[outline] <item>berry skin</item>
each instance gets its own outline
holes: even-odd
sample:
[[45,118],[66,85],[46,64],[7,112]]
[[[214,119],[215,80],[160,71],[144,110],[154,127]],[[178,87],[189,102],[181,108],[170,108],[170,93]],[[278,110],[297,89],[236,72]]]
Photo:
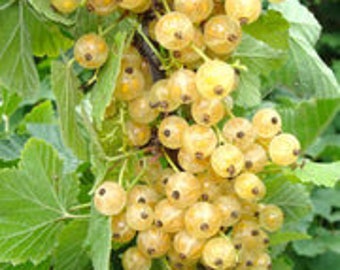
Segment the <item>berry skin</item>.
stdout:
[[134,204],[127,207],[126,216],[126,220],[129,227],[137,231],[142,231],[146,230],[150,228],[154,220],[154,214],[152,209],[149,205],[137,203],[138,204]]
[[214,201],[217,198],[222,194],[222,189],[221,185],[217,182],[213,181],[211,176],[209,174],[205,173],[197,176],[197,177],[201,183],[202,187],[202,192],[200,198],[201,201],[210,202]]
[[111,216],[111,224],[112,240],[117,243],[127,243],[131,241],[134,237],[136,233],[133,229],[129,227],[126,221],[126,212],[123,212],[118,215],[114,216]]
[[198,99],[199,95],[196,88],[195,77],[195,73],[192,71],[188,69],[180,69],[173,73],[170,78],[168,86],[170,91],[171,98],[183,104],[188,104]]
[[218,207],[210,203],[204,202],[199,202],[194,204],[186,211],[185,218],[185,227],[187,232],[193,237],[200,239],[204,239],[209,238],[216,234],[219,230],[222,224],[222,217],[221,212]]
[[239,21],[242,25],[245,24],[249,24],[257,20],[261,13],[262,8],[262,4],[261,0],[227,0],[229,1],[225,1],[225,11],[227,15]]
[[117,81],[117,85],[114,94],[117,99],[124,101],[129,101],[134,99],[142,95],[145,87],[145,81],[143,73],[138,69],[135,69],[129,66],[125,67],[122,67],[122,68],[121,72]]
[[237,177],[234,184],[234,188],[237,195],[241,198],[245,200],[251,200],[249,201],[256,200],[254,201],[262,199],[265,196],[266,192],[266,188],[262,181],[254,174],[250,173],[243,173]]
[[282,226],[284,219],[284,215],[282,211],[278,206],[270,204],[271,205],[265,205],[261,207],[259,217],[259,222],[261,227],[270,232],[274,232],[280,229]]
[[86,6],[87,4],[87,7],[88,11],[93,12],[98,15],[103,16],[107,15],[111,13],[116,10],[117,6],[117,1],[115,0],[88,0]]
[[158,137],[161,143],[166,147],[172,149],[177,149],[181,147],[182,145],[182,137],[184,132],[187,127],[188,129],[188,125],[184,118],[177,116],[171,116],[164,118],[161,123],[158,130]]
[[233,225],[237,222],[238,222],[241,216],[241,211],[242,211],[240,202],[239,201],[236,196],[232,195],[225,195],[219,197],[214,201],[214,205],[215,205],[221,210],[222,216],[222,226],[225,228],[229,227]]
[[79,6],[81,2],[80,0],[51,0],[51,5],[59,12],[64,14],[68,14],[74,12]]
[[125,190],[117,183],[109,181],[106,181],[99,186],[96,191],[94,197],[94,203],[97,211],[104,215],[108,215],[109,216],[118,214],[122,211],[126,204],[127,199],[127,195]]
[[245,160],[245,169],[250,172],[256,173],[261,172],[268,161],[267,154],[265,150],[261,145],[255,143],[249,147],[244,154]]
[[134,146],[142,146],[144,145],[150,140],[151,136],[151,131],[149,125],[139,124],[132,121],[128,121],[126,124],[126,130],[129,144],[130,144]]
[[283,134],[278,135],[271,140],[269,147],[269,154],[271,159],[274,163],[278,165],[285,166],[292,164],[297,161],[299,155],[301,150],[300,151],[301,147],[300,144],[296,137],[290,134],[286,133],[281,133]]
[[182,209],[177,208],[171,204],[169,202],[167,199],[163,199],[156,205],[154,210],[155,216],[155,226],[164,231],[170,233],[174,233],[179,231],[183,229],[184,225],[184,210]]
[[145,1],[135,8],[131,9],[132,12],[137,13],[137,14],[142,13],[146,11],[151,7],[152,3],[152,1],[150,0],[145,0]]
[[241,40],[242,34],[242,30],[238,21],[228,16],[224,15],[219,15],[211,18],[209,20],[204,26],[204,39],[205,43],[211,51],[212,50],[215,54],[225,55],[230,53],[237,47]]
[[185,208],[191,205],[197,201],[201,193],[202,188],[199,180],[193,175],[189,173],[185,172],[178,172],[169,177],[169,180],[166,186],[166,194],[168,199],[170,203],[176,207],[181,208]]
[[177,156],[178,162],[181,167],[181,168],[190,173],[197,173],[202,172],[207,169],[207,168],[209,165],[209,160],[207,159],[198,159],[185,151],[182,147],[179,151]]
[[256,136],[256,134],[252,126],[252,125],[247,119],[239,117],[235,117],[226,122],[224,126],[223,127],[223,134],[224,136],[228,141],[229,142],[233,144],[240,149],[243,150],[247,149],[254,141]]
[[243,168],[244,164],[244,156],[242,152],[236,147],[231,144],[223,144],[225,145],[218,146],[213,152],[211,156],[210,162],[213,169],[216,174],[222,177],[227,178],[235,177],[240,173]]
[[226,237],[216,237],[209,240],[205,245],[203,250],[202,259],[205,265],[213,269],[230,269],[235,266],[237,259],[237,254],[232,242]]
[[199,99],[192,104],[191,109],[191,114],[197,124],[205,126],[211,126],[217,124],[223,117],[225,113],[225,109],[223,104],[220,100],[214,99],[209,100],[203,99]]
[[174,7],[176,11],[183,13],[193,22],[195,23],[199,23],[208,18],[211,13],[213,9],[214,4],[212,0],[175,0],[174,3]]
[[156,40],[164,47],[169,50],[179,50],[183,49],[190,44],[194,37],[194,28],[192,23],[188,17],[182,13],[174,11],[162,16],[156,24],[155,29]]
[[168,86],[168,79],[158,80],[155,84],[154,83],[150,91],[149,100],[149,105],[151,108],[155,108],[159,111],[164,112],[169,112],[173,111],[179,107],[180,103],[178,100],[173,100],[171,97],[170,89]]
[[256,133],[260,138],[270,139],[271,138],[278,134],[281,130],[282,123],[281,122],[281,118],[279,114],[278,114],[276,110],[270,108],[266,108],[258,111],[257,111],[252,120],[252,123]]
[[149,105],[149,98],[147,93],[143,93],[143,95],[129,102],[128,107],[129,114],[131,119],[133,119],[135,122],[143,124],[147,124],[153,121],[158,117],[159,113],[156,109],[151,108]]
[[139,203],[140,204],[146,204],[151,206],[152,207],[157,203],[160,197],[156,190],[149,186],[145,185],[136,185],[129,191],[128,196],[127,205],[131,205]]
[[174,248],[174,249],[179,255],[180,259],[181,259],[185,261],[193,261],[198,260],[201,256],[205,242],[205,240],[201,239],[197,239],[193,237],[185,231],[184,230],[179,232],[174,236],[173,244]]
[[124,270],[149,270],[151,267],[151,263],[152,265],[151,259],[143,255],[143,253],[136,247],[132,247],[130,248],[124,252],[122,259],[122,263]]
[[[173,54],[177,61],[184,64],[191,64],[196,63],[196,62],[201,60],[201,56],[194,50],[190,44],[184,48],[180,50],[176,50]],[[194,35],[192,43],[194,45],[201,50],[204,51],[205,47],[204,38],[203,40],[203,35],[200,29],[196,28],[194,30]]]
[[196,158],[200,160],[204,160],[205,158],[209,157],[214,150],[217,144],[217,138],[214,132],[211,128],[199,125],[193,125],[184,130],[182,141],[182,146],[185,152]]
[[171,245],[170,236],[166,233],[159,229],[153,228],[150,229],[145,231],[139,232],[139,233],[137,237],[137,245],[139,250],[146,256],[150,258],[158,258],[166,254],[169,249]]
[[228,64],[222,61],[218,60],[210,60],[201,65],[197,71],[196,76],[196,83],[197,89],[200,94],[203,98],[210,99],[222,99],[228,96],[231,91],[232,91],[235,84],[235,73],[233,68]]
[[95,69],[101,67],[106,61],[108,57],[109,50],[108,46],[106,42],[103,38],[96,34],[92,33],[81,36],[76,42],[74,48],[74,56],[76,61],[83,67],[87,69]]
[[146,0],[120,0],[118,3],[119,6],[124,9],[132,10],[140,7],[144,5],[149,1]]

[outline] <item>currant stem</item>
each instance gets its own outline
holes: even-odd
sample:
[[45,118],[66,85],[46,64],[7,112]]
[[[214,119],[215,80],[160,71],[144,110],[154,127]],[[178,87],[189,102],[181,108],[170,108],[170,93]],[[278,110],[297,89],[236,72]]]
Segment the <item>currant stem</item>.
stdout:
[[213,130],[214,129],[216,134],[217,134],[219,144],[226,144],[226,140],[224,139],[223,135],[220,130],[217,126],[213,126]]
[[127,165],[127,161],[129,160],[125,159],[127,160],[124,160],[123,164],[119,173],[118,182],[118,183],[120,186],[124,186],[124,175]]
[[91,207],[91,203],[86,203],[84,204],[77,205],[73,207],[72,207],[68,210],[72,211],[70,212],[80,210],[82,209]]
[[167,13],[170,13],[171,11],[171,10],[167,2],[167,0],[162,0],[162,3]]
[[119,160],[124,159],[128,157],[140,154],[145,152],[145,150],[143,149],[139,150],[130,152],[127,152],[123,154],[112,157],[107,157],[106,160],[110,162],[114,162]]
[[248,69],[247,66],[241,64],[240,60],[238,59],[233,63],[231,65],[232,67],[237,70],[242,71],[246,71],[247,73]]
[[133,180],[130,184],[128,188],[126,189],[129,190],[135,186],[144,174],[146,170],[145,162],[144,161],[144,165],[142,169],[138,174]]
[[212,60],[199,48],[194,44],[191,44],[191,48],[203,59],[205,59],[203,60],[207,62],[210,61]]
[[164,149],[163,147],[162,150],[161,150],[166,160],[171,167],[175,172],[180,172],[180,170],[179,169],[171,159]]

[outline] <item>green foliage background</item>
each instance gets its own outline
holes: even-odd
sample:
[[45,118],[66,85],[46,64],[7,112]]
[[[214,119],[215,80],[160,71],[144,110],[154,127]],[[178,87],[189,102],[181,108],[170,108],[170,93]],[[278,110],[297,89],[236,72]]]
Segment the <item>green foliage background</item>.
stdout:
[[[121,134],[122,127],[114,121],[107,121],[104,116],[114,90],[123,50],[136,27],[134,18],[118,22],[119,13],[104,19],[88,14],[82,7],[77,13],[67,17],[54,13],[47,0],[0,0],[0,89],[1,97],[0,116],[0,269],[48,269],[52,265],[54,269],[71,269],[120,269],[119,255],[125,247],[112,247],[109,219],[98,214],[91,205],[91,192],[107,176],[119,178],[121,171],[109,170],[114,165],[126,168],[125,175],[128,185],[140,176],[131,171],[136,161],[136,155],[129,158],[123,167],[118,146],[124,146],[124,142],[115,134]],[[308,1],[286,0],[283,4],[275,5],[264,4],[267,8],[257,22],[244,28],[244,36],[241,44],[232,57],[231,61],[240,60],[250,71],[241,73],[239,86],[234,95],[237,115],[248,116],[261,106],[275,106],[283,116],[284,130],[296,135],[302,142],[305,166],[294,170],[288,168],[274,174],[269,173],[263,174],[269,194],[264,200],[281,206],[287,216],[283,230],[272,235],[271,239],[275,270],[317,270],[321,269],[338,270],[340,263],[340,183],[340,91],[338,82],[340,78],[340,24],[339,17],[340,7],[337,1]],[[115,26],[107,36],[111,49],[109,60],[99,73],[98,81],[90,92],[84,92],[80,86],[86,84],[93,74],[71,63],[73,41],[86,32],[97,30],[99,25],[104,29]],[[161,260],[155,262],[154,269],[167,268]],[[325,30],[320,37],[322,24]]]

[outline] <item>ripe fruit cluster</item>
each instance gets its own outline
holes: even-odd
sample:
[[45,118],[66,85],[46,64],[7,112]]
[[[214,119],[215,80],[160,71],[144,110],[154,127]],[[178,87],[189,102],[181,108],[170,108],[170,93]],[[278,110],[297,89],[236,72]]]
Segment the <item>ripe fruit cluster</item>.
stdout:
[[[139,183],[126,190],[113,179],[107,180],[100,185],[94,194],[94,202],[98,212],[111,217],[112,242],[124,244],[136,239],[137,246],[129,248],[122,256],[123,269],[150,269],[152,260],[164,256],[172,269],[195,269],[199,263],[209,269],[263,270],[271,268],[271,260],[268,254],[269,233],[279,230],[283,223],[284,214],[278,206],[260,203],[266,194],[266,186],[260,177],[266,165],[288,166],[296,163],[300,150],[299,142],[292,134],[282,133],[281,117],[274,108],[265,108],[258,110],[251,119],[236,117],[232,114],[232,99],[229,95],[238,85],[237,66],[227,63],[229,55],[237,48],[242,36],[242,25],[252,23],[261,15],[261,0],[231,0],[225,1],[201,0],[163,0],[165,13],[149,24],[149,37],[166,49],[174,64],[166,68],[167,77],[153,82],[148,61],[132,46],[126,48],[121,61],[121,67],[111,105],[107,113],[108,118],[115,117],[115,106],[121,106],[130,117],[124,122],[123,135],[130,148],[153,149],[152,156],[147,157],[144,166],[146,170]],[[75,45],[74,52],[76,61],[85,68],[94,69],[101,67],[106,61],[109,49],[103,37],[92,33],[81,37]],[[141,13],[149,9],[152,0],[133,0],[107,1],[87,0],[87,7],[99,15],[106,15],[119,7],[134,13]],[[55,8],[61,12],[74,10],[74,1],[51,1]],[[168,167],[161,166],[158,158],[166,158]]]

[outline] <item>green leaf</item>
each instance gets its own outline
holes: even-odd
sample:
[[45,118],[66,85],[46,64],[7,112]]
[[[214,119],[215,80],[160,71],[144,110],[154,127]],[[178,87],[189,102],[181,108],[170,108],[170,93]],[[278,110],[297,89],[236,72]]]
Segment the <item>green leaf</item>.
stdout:
[[260,88],[261,84],[260,79],[255,73],[249,71],[247,72],[241,72],[239,80],[239,83],[237,87],[233,93],[233,97],[236,105],[247,108],[256,106],[260,104],[261,102],[261,95]]
[[34,107],[32,111],[29,113],[25,115],[25,122],[27,123],[46,124],[51,124],[55,123],[56,119],[52,104],[50,100],[48,100]]
[[338,99],[315,99],[298,103],[296,105],[287,107],[285,106],[277,107],[282,117],[283,121],[283,131],[291,133],[297,136],[301,143],[303,149],[305,149],[315,141],[318,136],[322,133],[334,117],[340,107],[340,98]]
[[315,143],[310,146],[307,150],[307,154],[315,159],[321,159],[325,161],[329,161],[340,160],[340,135],[338,134],[328,134],[323,136],[316,139]]
[[15,266],[11,264],[0,264],[0,269],[3,270],[45,270],[50,269],[50,265],[51,265],[50,259],[48,259],[38,264],[40,265],[36,265],[30,262],[24,263],[25,264],[15,265]]
[[71,66],[55,60],[52,64],[52,88],[56,98],[60,121],[61,131],[63,139],[66,145],[71,148],[74,153],[82,160],[87,160],[88,154],[88,148],[87,143],[81,131],[77,121],[76,107],[80,100],[79,82],[72,69]]
[[74,19],[72,18],[67,17],[55,11],[51,6],[51,5],[50,1],[42,0],[28,0],[28,1],[37,12],[42,15],[53,21],[66,25],[71,25],[74,23]]
[[292,270],[293,268],[293,262],[291,260],[284,256],[281,256],[277,258],[273,261],[273,264],[272,269],[275,270]]
[[298,241],[293,243],[294,249],[299,255],[307,256],[312,257],[326,252],[327,251],[332,251],[340,254],[340,231],[332,231],[326,230],[321,227],[317,229],[316,234],[311,240],[304,240]]
[[64,162],[64,172],[69,173],[74,172],[77,168],[79,164],[79,161],[69,148],[65,146],[61,136],[60,129],[58,125],[54,124],[27,124],[27,130],[35,137],[41,139],[49,143],[58,151],[59,155],[63,158]]
[[340,255],[337,253],[331,252],[327,252],[323,254],[314,258],[308,258],[308,259],[307,263],[309,267],[308,270],[317,270],[324,269],[333,270],[337,270],[339,265],[340,265]]
[[31,15],[29,20],[27,26],[31,35],[32,46],[34,55],[40,57],[47,56],[54,57],[58,56],[62,52],[67,50],[73,45],[73,41],[67,38],[62,34],[57,26],[45,20],[38,15],[30,11]]
[[243,26],[243,30],[247,33],[255,38],[264,42],[274,48],[283,50],[287,50],[289,46],[288,42],[289,38],[289,29],[290,25],[283,17],[279,12],[273,10],[269,10],[263,15],[255,22],[251,24]]
[[340,196],[340,192],[339,188],[335,189],[327,188],[329,189],[321,189],[319,188],[314,191],[312,195],[312,199],[314,207],[314,213],[326,219],[331,223],[335,222],[340,221],[340,212],[339,210],[340,206],[340,202],[339,198]]
[[101,71],[97,83],[92,91],[91,102],[93,109],[92,113],[96,124],[100,125],[104,118],[106,109],[111,102],[114,91],[116,86],[116,82],[120,71],[121,59],[125,43],[126,37],[126,32],[122,32],[116,34],[113,51],[110,52],[109,58],[103,69]]
[[63,163],[60,159],[56,151],[49,145],[42,141],[35,139],[30,139],[25,146],[18,169],[5,169],[0,171],[0,243],[0,262],[22,263],[28,260],[36,264],[42,261],[48,257],[54,247],[58,233],[63,225],[63,220],[71,217],[67,210],[76,203],[76,197],[78,193],[78,185],[77,180],[74,174],[63,174]]
[[241,43],[233,54],[233,59],[240,59],[241,63],[247,66],[249,70],[249,72],[253,72],[257,74],[268,74],[273,70],[279,68],[284,62],[286,58],[286,53],[282,50],[275,49],[266,43],[251,36],[247,34],[244,34]]
[[56,249],[55,254],[55,260],[54,270],[75,270],[90,269],[91,262],[83,246],[87,234],[88,226],[88,221],[74,221],[67,225],[60,234],[58,241],[60,243]]
[[22,98],[15,93],[9,93],[9,91],[0,88],[1,92],[1,99],[2,103],[0,103],[0,115],[5,115],[8,117],[12,115],[18,108],[20,103],[22,100]]
[[276,205],[280,207],[283,211],[285,215],[285,223],[287,224],[291,223],[298,222],[304,217],[308,215],[312,211],[311,202],[310,198],[305,186],[295,183],[290,182],[284,175],[278,175],[266,180],[265,182],[267,189],[267,194],[264,200],[264,203],[271,203]]
[[15,160],[20,158],[20,154],[28,138],[28,136],[24,135],[20,135],[14,134],[8,137],[9,138],[0,139],[0,159],[7,161]]
[[340,162],[327,163],[323,163],[307,162],[302,168],[298,168],[294,171],[294,175],[299,178],[300,181],[304,183],[312,183],[313,185],[329,187],[334,187],[338,180],[340,180]]
[[300,39],[305,41],[311,46],[315,45],[320,35],[321,31],[321,27],[320,25],[312,13],[303,5],[297,0],[286,0],[279,5],[274,5],[276,4],[271,5],[271,9],[281,12],[286,20],[290,23],[290,35],[295,39]]
[[95,270],[108,270],[110,266],[111,239],[111,229],[110,218],[102,215],[97,212],[94,206],[92,206],[90,223],[89,228],[88,235],[86,241],[86,246],[90,248],[90,256],[92,260],[93,266]]
[[19,3],[0,11],[0,24],[2,27],[0,33],[0,85],[3,85],[12,92],[18,93],[22,96],[29,97],[39,90],[39,79],[37,70],[33,58],[29,32],[28,31],[27,24],[32,18],[26,10],[25,1],[19,1]]
[[288,242],[300,240],[310,239],[311,237],[307,234],[299,232],[293,231],[277,231],[279,232],[272,233],[270,236],[270,244],[271,246],[280,245]]

